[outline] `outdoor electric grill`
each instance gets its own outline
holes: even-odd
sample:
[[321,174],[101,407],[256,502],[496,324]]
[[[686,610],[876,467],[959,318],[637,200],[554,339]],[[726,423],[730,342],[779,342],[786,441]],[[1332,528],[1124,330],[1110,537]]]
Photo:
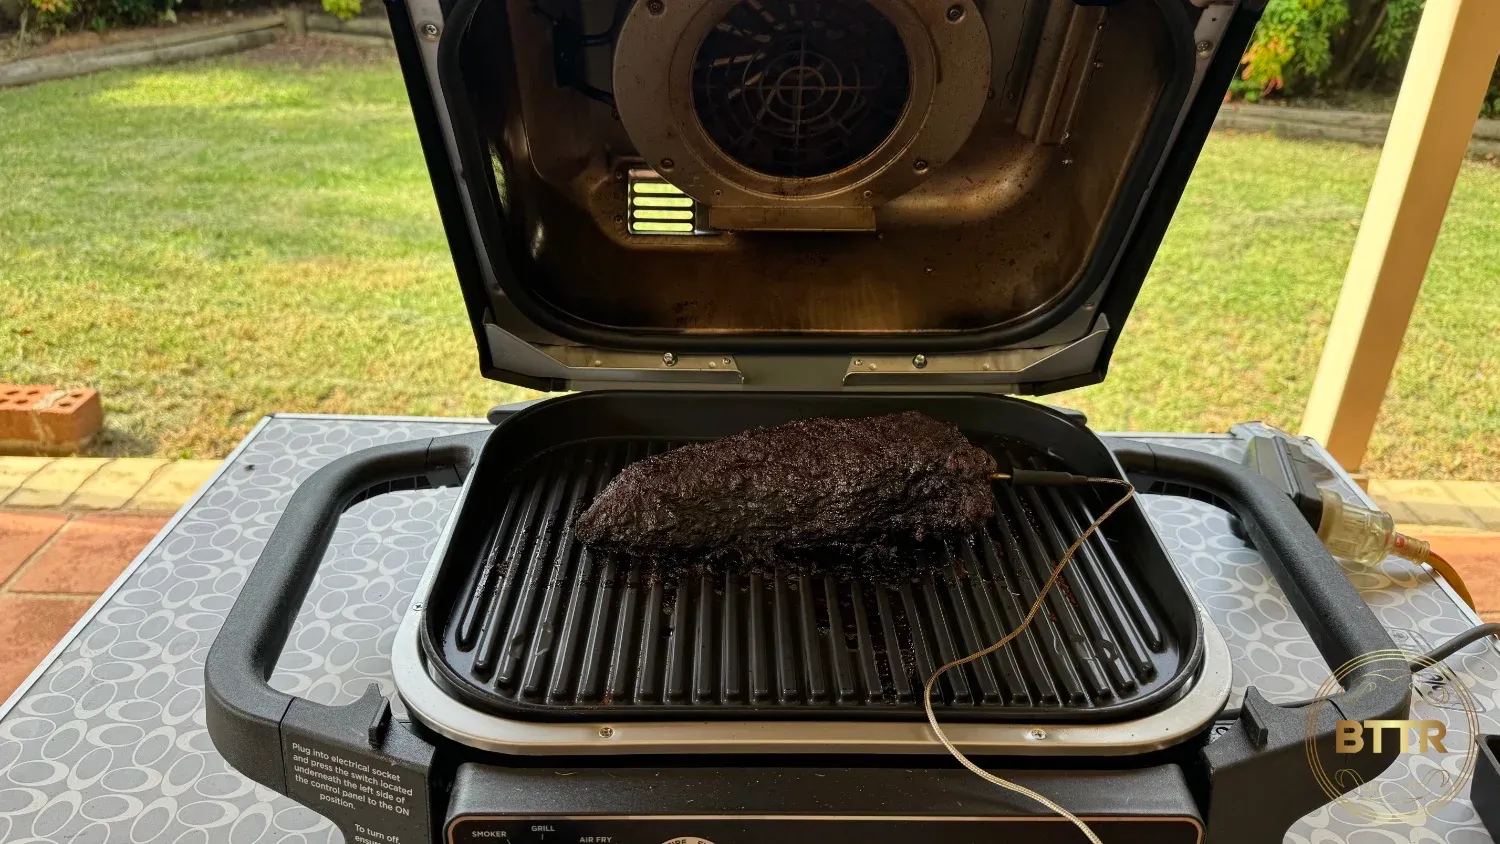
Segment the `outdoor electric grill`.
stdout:
[[[687,842],[976,840],[1003,830],[1037,841],[1079,841],[1080,831],[1042,806],[973,776],[950,757],[926,723],[921,689],[934,670],[1015,630],[1065,549],[1113,502],[1114,487],[994,484],[995,514],[981,531],[925,550],[932,573],[880,584],[813,566],[747,570],[707,565],[671,581],[581,546],[573,519],[628,464],[674,448],[799,419],[917,411],[955,426],[1005,468],[1130,479],[1139,489],[1198,495],[1236,513],[1331,667],[1393,644],[1287,497],[1233,462],[1159,446],[1107,445],[1078,416],[998,393],[1042,394],[1098,381],[1263,4],[1206,0],[458,0],[388,0],[398,50],[485,376],[543,390],[579,392],[502,414],[492,431],[374,448],[334,461],[299,487],[228,616],[206,663],[208,731],[238,771],[330,817],[353,844],[653,844]],[[1322,707],[1271,704],[1252,687],[1231,712],[1229,649],[1183,583],[1138,501],[1127,502],[1084,544],[1033,624],[1009,646],[942,676],[932,702],[951,740],[975,761],[1071,810],[1109,842],[1276,842],[1293,821],[1388,766],[1395,750],[1350,754],[1335,786],[1314,775],[1307,748],[1332,752],[1335,720],[1405,718],[1410,679],[1364,665]],[[350,706],[330,707],[279,693],[267,681],[342,510],[370,494],[462,484],[462,497],[392,647],[399,708],[373,688]]]

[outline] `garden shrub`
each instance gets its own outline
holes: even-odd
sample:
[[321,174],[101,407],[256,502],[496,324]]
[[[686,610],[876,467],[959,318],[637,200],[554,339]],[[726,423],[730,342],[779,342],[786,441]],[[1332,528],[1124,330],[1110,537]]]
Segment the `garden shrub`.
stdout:
[[322,0],[322,5],[325,11],[342,19],[347,20],[357,16],[362,8],[362,0]]
[[[184,0],[29,0],[36,13],[34,19],[38,28],[60,31],[67,28],[86,27],[100,30],[119,25],[149,25],[176,21],[177,12],[184,6]],[[232,4],[234,0],[214,0],[214,7],[219,8]],[[189,0],[193,7],[201,7],[202,0]]]
[[[235,4],[236,0],[27,0],[35,10],[34,20],[38,28],[60,30],[78,27],[101,29],[118,25],[144,25],[175,21],[178,10],[184,7],[221,9]],[[362,11],[362,0],[322,0],[322,6],[329,13],[345,20],[356,16]]]
[[[1231,93],[1252,102],[1270,95],[1305,96],[1348,90],[1394,91],[1398,87],[1421,17],[1425,0],[1270,0],[1242,62],[1240,75],[1231,86]],[[1500,116],[1500,71],[1494,76],[1482,112],[1487,116]]]
[[1250,46],[1244,56],[1240,90],[1249,99],[1284,88],[1289,81],[1320,78],[1333,64],[1332,44],[1334,37],[1349,18],[1348,0],[1270,0]]

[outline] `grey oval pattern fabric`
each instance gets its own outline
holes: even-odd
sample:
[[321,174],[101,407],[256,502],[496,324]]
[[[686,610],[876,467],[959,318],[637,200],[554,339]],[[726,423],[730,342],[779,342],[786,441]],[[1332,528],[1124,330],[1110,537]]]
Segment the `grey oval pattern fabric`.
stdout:
[[[479,422],[283,416],[271,418],[258,428],[201,497],[176,521],[74,639],[0,719],[0,841],[108,844],[325,844],[343,839],[321,816],[236,774],[214,751],[203,724],[202,663],[220,623],[296,485],[327,461],[371,445],[483,429]],[[389,658],[394,633],[457,497],[453,489],[383,495],[358,504],[341,519],[319,576],[302,607],[271,683],[283,691],[333,705],[354,700],[371,681],[392,692]],[[1171,553],[1229,643],[1235,663],[1235,699],[1251,683],[1275,701],[1311,696],[1329,672],[1259,556],[1233,535],[1227,514],[1201,502],[1148,495],[1145,505]],[[1412,649],[1426,649],[1473,623],[1426,574],[1396,559],[1371,569],[1349,573],[1384,623]],[[1337,808],[1320,810],[1296,825],[1287,840],[1296,843],[1433,841],[1460,844],[1489,840],[1467,800],[1452,803],[1424,826],[1373,826]],[[1477,645],[1450,662],[1484,706],[1483,727],[1495,731],[1494,702],[1500,687],[1500,655]],[[1169,439],[1170,443],[1238,457],[1242,442],[1228,436]],[[1406,755],[1382,782],[1397,788],[1441,759]]]

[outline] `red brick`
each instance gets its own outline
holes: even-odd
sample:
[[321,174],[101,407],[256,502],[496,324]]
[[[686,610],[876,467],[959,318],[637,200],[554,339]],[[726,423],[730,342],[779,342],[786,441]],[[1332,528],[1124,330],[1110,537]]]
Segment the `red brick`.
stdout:
[[96,595],[104,591],[165,524],[169,516],[99,515],[78,516],[66,526],[48,548],[37,556],[9,587],[15,592],[63,593]]
[[31,439],[33,427],[30,417],[30,410],[58,388],[50,385],[20,385],[0,383],[0,440],[22,440]]
[[24,385],[0,384],[0,443],[4,443],[8,450],[22,450],[46,453],[70,453],[85,446],[103,425],[102,405],[96,391],[86,388],[64,390],[50,385]]
[[0,700],[9,695],[27,676],[92,604],[93,598],[42,598],[33,596],[3,595],[0,599]]

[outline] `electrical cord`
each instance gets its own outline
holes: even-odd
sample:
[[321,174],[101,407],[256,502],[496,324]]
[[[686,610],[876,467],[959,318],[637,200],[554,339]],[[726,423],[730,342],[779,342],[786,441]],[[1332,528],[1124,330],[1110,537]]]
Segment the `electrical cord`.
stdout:
[[1018,637],[1030,624],[1041,609],[1045,599],[1077,552],[1108,518],[1133,498],[1136,492],[1133,485],[1122,479],[1082,476],[1069,473],[1031,470],[1015,470],[1009,474],[996,473],[991,478],[996,481],[1008,481],[1015,485],[1056,486],[1100,483],[1125,487],[1125,493],[1088,526],[1066,551],[1039,592],[1025,617],[1012,632],[986,648],[950,662],[937,669],[925,683],[923,691],[923,705],[931,729],[950,754],[969,771],[988,782],[1031,799],[1074,824],[1092,844],[1102,844],[1101,840],[1086,823],[1052,800],[1030,789],[987,772],[962,753],[945,734],[937,721],[931,701],[932,690],[939,678],[948,671],[983,658],[997,651]]
[[[628,0],[617,0],[610,27],[602,32],[593,34],[576,31],[577,45],[583,48],[610,45],[614,43],[624,22],[630,7]],[[613,92],[590,85],[584,79],[575,77],[559,83],[594,100],[615,108],[616,102]],[[538,2],[532,2],[531,11],[547,20],[554,28],[554,32],[563,25],[578,26],[567,22],[566,18],[554,16]]]
[[[1415,674],[1445,660],[1466,647],[1486,638],[1494,636],[1500,638],[1500,623],[1490,622],[1476,625],[1466,630],[1439,646],[1412,659],[1408,665],[1411,672]],[[1300,708],[1327,700],[1332,696],[1322,696],[1308,699],[1278,704],[1283,707]],[[1241,715],[1241,709],[1237,707],[1227,708],[1219,714],[1218,720],[1235,720]]]
[[1439,554],[1429,548],[1423,561],[1442,576],[1458,595],[1470,608],[1474,608],[1474,601],[1461,576],[1455,568]]
[[624,23],[631,5],[629,0],[617,0],[615,8],[609,28],[603,32],[596,34],[582,34],[581,43],[585,46],[597,46],[613,44],[617,37]]
[[1449,562],[1433,550],[1428,542],[1419,538],[1393,531],[1390,534],[1390,553],[1414,563],[1429,566],[1441,575],[1459,596],[1470,608],[1474,608],[1474,601],[1461,576]]
[[1500,635],[1500,623],[1491,622],[1477,625],[1466,630],[1439,646],[1413,660],[1411,664],[1411,670],[1416,673],[1446,659],[1469,645],[1488,637]]

